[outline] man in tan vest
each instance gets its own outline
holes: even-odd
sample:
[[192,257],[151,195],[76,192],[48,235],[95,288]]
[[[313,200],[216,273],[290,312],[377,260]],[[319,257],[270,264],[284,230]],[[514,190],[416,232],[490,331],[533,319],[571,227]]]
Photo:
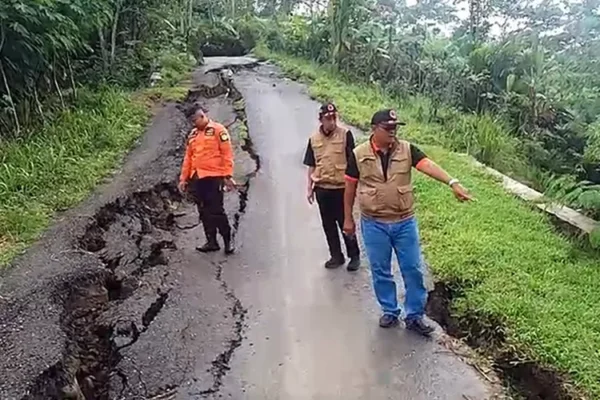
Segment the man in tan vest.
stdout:
[[370,140],[356,147],[348,162],[346,174],[344,233],[354,235],[356,229],[353,214],[354,201],[357,194],[361,213],[361,230],[371,269],[375,294],[383,311],[379,324],[385,328],[395,326],[398,322],[401,310],[398,304],[396,283],[392,272],[391,262],[392,248],[396,254],[404,282],[406,293],[404,306],[406,327],[425,336],[431,335],[433,328],[424,321],[427,292],[424,283],[418,229],[414,213],[414,200],[411,173],[413,167],[425,174],[449,186],[458,200],[465,201],[472,199],[467,191],[454,179],[415,146],[396,137],[397,127],[404,124],[398,120],[395,110],[386,109],[374,114],[371,121],[372,129]]
[[[354,147],[354,139],[351,131],[342,127],[338,123],[338,114],[335,105],[331,103],[327,103],[321,106],[319,114],[320,127],[310,138],[307,146],[304,163],[308,168],[308,180],[307,197],[310,204],[314,203],[315,195],[319,207],[321,218],[331,257],[325,264],[325,268],[337,268],[345,263],[339,236],[344,222],[344,199],[345,173],[347,165],[347,157],[352,154]],[[360,265],[360,259],[358,243],[355,235],[343,235],[347,252],[350,261],[347,267],[348,271],[357,271]]]

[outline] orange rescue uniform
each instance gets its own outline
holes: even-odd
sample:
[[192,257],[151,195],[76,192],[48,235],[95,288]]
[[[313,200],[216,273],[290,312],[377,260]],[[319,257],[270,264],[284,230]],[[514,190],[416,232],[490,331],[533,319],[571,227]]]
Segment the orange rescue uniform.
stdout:
[[224,126],[213,121],[209,121],[206,127],[202,130],[194,128],[189,135],[184,159],[180,176],[180,182],[186,182],[195,175],[199,179],[210,177],[231,177],[233,174],[233,151],[229,134]]

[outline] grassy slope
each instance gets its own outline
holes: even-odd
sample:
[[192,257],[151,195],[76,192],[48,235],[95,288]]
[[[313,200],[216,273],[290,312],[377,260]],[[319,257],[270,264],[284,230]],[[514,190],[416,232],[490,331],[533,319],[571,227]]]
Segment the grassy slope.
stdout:
[[[464,297],[455,302],[453,311],[459,318],[474,314],[492,316],[505,323],[508,333],[508,346],[514,346],[523,354],[568,373],[577,386],[595,397],[600,395],[600,279],[600,261],[592,255],[578,250],[572,243],[555,232],[548,218],[505,192],[493,179],[471,163],[467,157],[451,153],[429,143],[440,144],[436,132],[438,128],[409,120],[403,135],[423,145],[428,153],[454,176],[459,177],[479,200],[470,204],[460,204],[454,201],[447,188],[421,176],[417,176],[418,211],[425,254],[439,280],[475,282],[465,290]],[[323,68],[297,59],[271,54],[264,54],[279,63],[291,76],[308,78],[310,94],[319,99],[335,101],[346,121],[364,128],[373,111],[386,105],[393,106],[395,102],[369,87],[347,84]],[[401,116],[412,111],[398,106]]]
[[18,253],[35,240],[50,222],[55,212],[70,208],[86,197],[92,189],[116,167],[143,132],[150,113],[150,105],[159,100],[172,100],[184,97],[187,90],[179,87],[150,88],[134,94],[115,89],[107,89],[94,93],[84,90],[80,91],[79,98],[73,107],[58,114],[44,127],[22,140],[0,141],[0,241],[0,268],[8,264]]

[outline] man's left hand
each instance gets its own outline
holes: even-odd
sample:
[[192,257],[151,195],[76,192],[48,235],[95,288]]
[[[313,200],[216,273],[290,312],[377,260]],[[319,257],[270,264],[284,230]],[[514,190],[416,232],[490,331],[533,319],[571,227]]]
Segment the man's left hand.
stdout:
[[451,187],[454,194],[457,199],[464,202],[473,200],[473,198],[463,186],[458,183],[455,184],[451,186]]
[[225,184],[226,191],[230,191],[235,190],[236,186],[236,182],[232,179],[234,178],[226,178],[224,182]]

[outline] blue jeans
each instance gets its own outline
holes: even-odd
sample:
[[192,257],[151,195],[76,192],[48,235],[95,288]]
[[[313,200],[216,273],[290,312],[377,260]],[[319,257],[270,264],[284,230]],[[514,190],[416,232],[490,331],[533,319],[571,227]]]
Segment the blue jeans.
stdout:
[[427,297],[427,291],[424,284],[418,229],[415,217],[396,223],[386,223],[367,218],[362,216],[361,223],[362,236],[371,268],[374,290],[378,301],[384,313],[398,317],[400,316],[401,310],[398,304],[397,291],[392,270],[391,260],[392,248],[395,251],[403,278],[406,292],[404,308],[407,320],[418,319],[424,316]]

